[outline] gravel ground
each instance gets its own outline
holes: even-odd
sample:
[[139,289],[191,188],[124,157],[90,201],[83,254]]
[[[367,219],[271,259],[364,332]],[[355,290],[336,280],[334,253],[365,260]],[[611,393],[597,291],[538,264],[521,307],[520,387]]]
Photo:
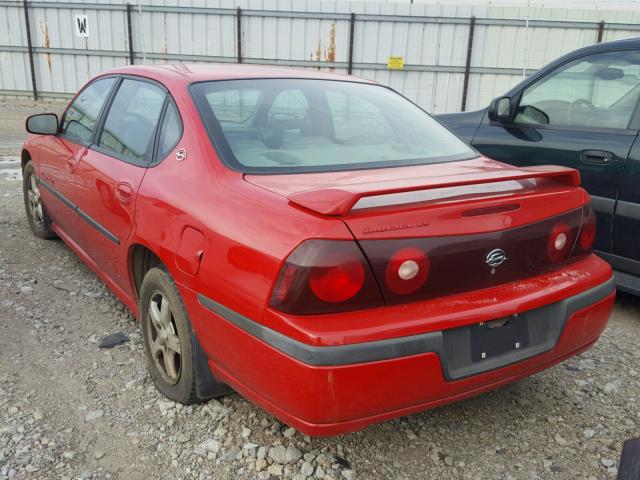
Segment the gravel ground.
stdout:
[[[9,478],[222,479],[314,478],[319,479],[557,479],[614,478],[623,440],[640,435],[640,316],[640,300],[620,293],[609,327],[595,347],[584,354],[526,380],[473,399],[367,428],[363,431],[337,438],[313,439],[294,431],[235,394],[202,405],[186,407],[170,402],[157,393],[147,375],[139,326],[122,305],[62,242],[36,240],[30,233],[23,209],[19,165],[19,152],[24,116],[35,111],[60,110],[60,105],[0,103],[0,480]],[[100,338],[115,332],[125,332],[131,341],[110,350],[98,349]]]

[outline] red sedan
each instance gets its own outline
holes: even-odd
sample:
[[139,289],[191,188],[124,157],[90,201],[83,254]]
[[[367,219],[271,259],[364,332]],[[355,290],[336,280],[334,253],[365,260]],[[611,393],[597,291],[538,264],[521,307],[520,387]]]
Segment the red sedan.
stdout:
[[465,398],[536,373],[592,346],[605,327],[616,295],[610,266],[591,253],[596,221],[577,171],[560,167],[516,168],[484,158],[411,102],[385,87],[360,79],[316,72],[250,66],[130,66],[95,77],[78,93],[59,120],[55,114],[34,115],[26,121],[30,134],[22,153],[25,204],[31,229],[38,238],[61,237],[141,321],[150,374],[161,393],[178,402],[191,403],[235,390],[285,422],[310,435],[329,435],[360,429],[369,424]]

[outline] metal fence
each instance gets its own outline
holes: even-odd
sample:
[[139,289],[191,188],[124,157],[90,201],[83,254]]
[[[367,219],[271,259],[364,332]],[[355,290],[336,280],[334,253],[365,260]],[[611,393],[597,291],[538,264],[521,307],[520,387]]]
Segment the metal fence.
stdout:
[[67,96],[78,89],[87,79],[101,71],[126,64],[161,62],[212,62],[280,65],[327,70],[361,76],[389,85],[432,112],[457,111],[481,106],[545,63],[564,53],[587,44],[637,35],[640,30],[640,12],[613,12],[455,5],[325,2],[306,0],[212,0],[202,4],[177,5],[160,4],[161,0],[132,4],[108,0],[95,4],[49,1],[0,1],[0,94],[40,97]]

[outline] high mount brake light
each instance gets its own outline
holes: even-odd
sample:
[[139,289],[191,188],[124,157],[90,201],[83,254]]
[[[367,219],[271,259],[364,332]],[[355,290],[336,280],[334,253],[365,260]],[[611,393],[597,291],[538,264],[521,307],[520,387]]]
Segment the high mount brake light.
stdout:
[[284,312],[296,314],[312,314],[329,313],[374,307],[382,305],[381,296],[371,269],[355,241],[331,240],[307,240],[298,246],[287,259],[271,296],[271,306]]

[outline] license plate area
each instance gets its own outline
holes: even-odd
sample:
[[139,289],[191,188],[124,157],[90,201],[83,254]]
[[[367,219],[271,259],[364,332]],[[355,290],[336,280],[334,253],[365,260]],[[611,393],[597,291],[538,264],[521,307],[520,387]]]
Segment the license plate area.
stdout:
[[527,348],[529,345],[529,329],[528,320],[526,315],[519,316],[515,315],[503,318],[470,326],[469,333],[471,348],[471,360],[474,362],[482,362],[503,355],[507,353]]

